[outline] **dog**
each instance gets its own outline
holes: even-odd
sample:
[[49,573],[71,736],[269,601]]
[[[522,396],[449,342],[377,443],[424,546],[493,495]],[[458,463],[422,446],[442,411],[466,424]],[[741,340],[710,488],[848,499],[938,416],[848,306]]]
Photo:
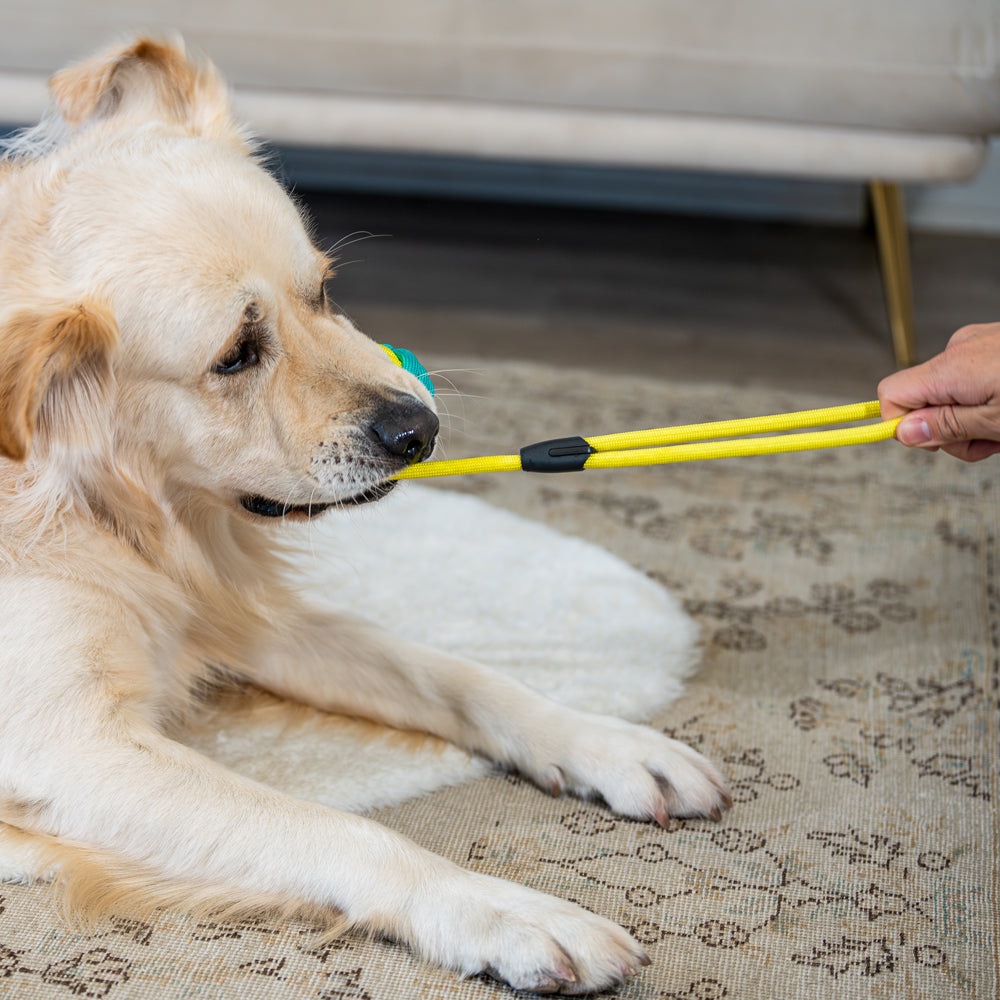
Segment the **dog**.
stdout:
[[209,61],[189,56],[181,42],[141,37],[53,76],[51,112],[13,143],[0,167],[0,769],[0,848],[8,875],[30,870],[62,883],[72,908],[85,914],[129,903],[308,915],[332,932],[351,927],[388,937],[465,976],[485,972],[521,990],[586,994],[615,986],[649,961],[639,944],[609,919],[526,887],[462,869],[368,819],[301,801],[228,771],[170,737],[211,688],[245,686],[318,709],[436,735],[527,776],[546,791],[598,798],[620,815],[667,824],[670,816],[718,818],[730,802],[716,768],[689,747],[644,727],[563,707],[474,663],[394,639],[371,623],[313,608],[295,588],[277,524],[380,499],[394,486],[393,475],[432,453],[439,424],[428,390],[329,305],[325,290],[334,265],[312,242],[301,211],[264,167],[250,134],[234,118],[224,82]]

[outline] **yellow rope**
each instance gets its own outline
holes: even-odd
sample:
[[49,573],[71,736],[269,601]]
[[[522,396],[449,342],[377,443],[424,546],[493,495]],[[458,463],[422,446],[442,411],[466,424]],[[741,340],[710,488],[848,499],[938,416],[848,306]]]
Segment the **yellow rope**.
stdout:
[[898,420],[848,429],[721,441],[707,441],[633,450],[599,452],[589,457],[584,464],[584,469],[617,468],[709,459],[752,456],[838,447],[877,442],[892,437]]
[[766,433],[779,433],[791,430],[872,419],[881,417],[878,401],[765,416],[736,419],[590,437],[585,438],[597,452],[616,450],[643,448],[655,445],[665,445]]
[[521,460],[519,454],[499,456],[486,456],[463,459],[422,462],[409,467],[396,474],[393,479],[411,479],[461,475],[491,472],[514,471],[521,471]]
[[[584,440],[593,451],[580,466],[585,469],[630,467],[709,459],[783,453],[872,443],[893,437],[900,418],[856,427],[797,434],[783,432],[840,423],[851,423],[880,417],[879,403],[875,401],[805,411],[589,437]],[[411,479],[505,471],[521,471],[521,455],[503,455],[421,463],[401,471],[394,478]],[[777,432],[778,436],[741,438],[730,440],[716,439]]]

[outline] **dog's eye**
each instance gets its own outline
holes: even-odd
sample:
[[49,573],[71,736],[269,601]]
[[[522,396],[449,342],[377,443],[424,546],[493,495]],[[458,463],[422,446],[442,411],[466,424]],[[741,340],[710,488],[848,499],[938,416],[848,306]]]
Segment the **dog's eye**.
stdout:
[[220,360],[214,369],[216,373],[222,375],[232,375],[259,364],[260,360],[260,351],[258,342],[252,337],[247,336],[242,338],[235,346],[232,351]]

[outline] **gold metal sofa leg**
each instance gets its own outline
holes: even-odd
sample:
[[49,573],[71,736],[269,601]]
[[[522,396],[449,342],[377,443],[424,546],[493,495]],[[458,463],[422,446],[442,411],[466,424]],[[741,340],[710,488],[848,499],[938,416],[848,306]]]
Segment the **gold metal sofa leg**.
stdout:
[[897,367],[906,367],[916,362],[913,316],[912,289],[905,209],[901,188],[897,185],[880,181],[871,181],[869,187],[885,297]]

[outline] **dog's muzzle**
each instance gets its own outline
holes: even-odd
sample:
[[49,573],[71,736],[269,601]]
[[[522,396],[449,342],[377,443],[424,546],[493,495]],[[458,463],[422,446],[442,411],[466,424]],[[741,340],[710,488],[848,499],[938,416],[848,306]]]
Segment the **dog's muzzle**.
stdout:
[[[377,444],[391,461],[387,464],[398,467],[398,459],[405,465],[412,465],[428,457],[433,450],[439,426],[439,419],[433,411],[416,398],[403,394],[381,401],[364,424],[367,436]],[[260,517],[306,519],[317,516],[332,506],[354,506],[378,500],[387,495],[397,483],[392,479],[376,482],[352,496],[341,498],[334,502],[293,504],[258,495],[243,496],[240,501],[245,510]]]

